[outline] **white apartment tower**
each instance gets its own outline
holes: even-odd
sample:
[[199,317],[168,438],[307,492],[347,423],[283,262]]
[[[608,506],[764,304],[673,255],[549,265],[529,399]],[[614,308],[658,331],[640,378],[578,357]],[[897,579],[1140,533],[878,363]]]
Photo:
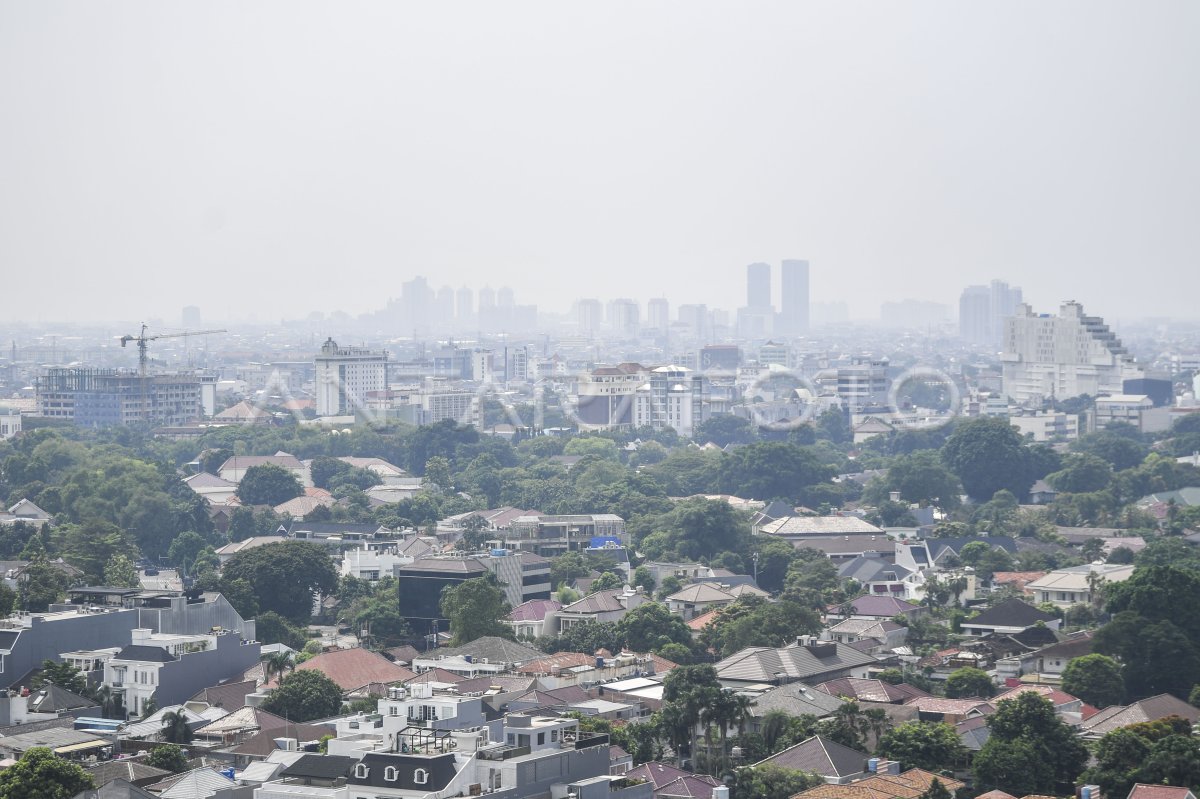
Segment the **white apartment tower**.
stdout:
[[1035,314],[1028,304],[1021,304],[1007,321],[1002,359],[1004,392],[1017,404],[1037,403],[1050,398],[1065,399],[1082,395],[1122,394],[1124,380],[1143,378],[1145,374],[1102,318],[1086,316],[1081,304],[1069,300],[1063,304],[1057,316]]
[[387,387],[387,352],[350,347],[341,347],[330,337],[323,345],[319,354],[315,358],[315,373],[316,415],[322,416],[348,415],[365,406],[367,392],[384,391]]

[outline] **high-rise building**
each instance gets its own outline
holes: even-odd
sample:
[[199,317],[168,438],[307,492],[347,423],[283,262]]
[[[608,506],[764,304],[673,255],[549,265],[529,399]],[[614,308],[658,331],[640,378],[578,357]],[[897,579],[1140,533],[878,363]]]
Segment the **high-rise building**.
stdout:
[[575,307],[575,312],[577,324],[581,333],[588,334],[594,333],[601,327],[603,307],[598,299],[587,298],[578,300]]
[[669,328],[670,320],[670,308],[669,301],[665,298],[653,298],[649,300],[647,307],[647,325],[649,328],[661,331],[665,331]]
[[607,322],[610,330],[620,335],[636,335],[639,325],[640,310],[638,303],[630,299],[621,298],[609,301],[607,312]]
[[387,369],[388,353],[384,351],[373,351],[365,348],[341,347],[330,337],[323,345],[320,352],[315,358],[315,403],[317,416],[349,415],[366,406],[367,392],[382,391],[387,389]]
[[747,265],[747,308],[760,309],[772,308],[771,293],[771,266],[767,263],[760,262]]
[[474,292],[469,287],[463,286],[456,291],[456,317],[459,322],[470,322],[474,316]]
[[790,335],[799,335],[808,331],[810,323],[809,264],[807,260],[784,259],[781,265],[781,305],[780,320],[783,333]]
[[455,317],[455,294],[453,289],[448,286],[444,286],[438,290],[436,297],[435,316],[433,321],[435,326],[442,328],[450,327]]
[[506,308],[512,308],[515,304],[515,296],[512,288],[507,286],[502,286],[497,292],[496,299],[496,303],[499,307]]
[[634,427],[650,426],[657,430],[668,428],[674,429],[681,436],[690,437],[696,427],[705,420],[704,407],[704,391],[705,381],[703,375],[685,367],[673,364],[651,369],[649,382],[642,385],[634,394]]
[[424,277],[418,276],[402,284],[400,305],[403,324],[411,328],[424,330],[428,328],[432,319],[435,294]]
[[489,286],[491,285],[487,285],[478,292],[478,307],[481,314],[485,308],[493,308],[497,303],[496,296],[496,291]]
[[202,320],[200,308],[194,305],[183,307],[181,316],[182,326],[185,330],[191,329],[193,330],[202,327]]
[[634,406],[634,395],[647,379],[646,369],[635,363],[623,363],[615,366],[598,366],[590,372],[577,378],[575,387],[577,416],[581,430],[601,430],[628,429],[633,426]]
[[683,304],[678,307],[678,320],[687,330],[690,335],[699,340],[704,341],[708,339],[711,328],[711,322],[708,307],[704,304]]
[[1014,315],[1008,318],[1002,359],[1004,392],[1017,404],[1036,403],[1049,399],[1066,399],[1082,395],[1123,394],[1125,381],[1144,378],[1144,372],[1101,318],[1086,316],[1081,304],[1070,300],[1062,305],[1057,316],[1035,314],[1028,304],[1021,304]]
[[1002,346],[1005,333],[1005,320],[1013,315],[1022,301],[1022,291],[1020,287],[1011,287],[1004,281],[994,280],[987,286],[979,285],[969,286],[961,293],[959,305],[959,319],[960,335],[966,342],[993,348]]
[[988,344],[992,342],[991,325],[991,292],[987,286],[977,285],[965,288],[960,297],[959,306],[959,322],[960,336],[964,341],[975,344]]

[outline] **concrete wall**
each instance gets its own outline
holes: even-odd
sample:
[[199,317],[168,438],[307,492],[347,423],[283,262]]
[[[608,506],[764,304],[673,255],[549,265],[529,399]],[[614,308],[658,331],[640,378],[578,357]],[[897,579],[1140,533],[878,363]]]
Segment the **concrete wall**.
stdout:
[[0,687],[12,687],[46,659],[59,660],[59,654],[66,651],[121,647],[130,644],[132,630],[139,626],[138,612],[134,610],[118,610],[104,613],[85,613],[46,620],[33,616],[30,627],[21,629],[8,647],[12,651],[0,659]]
[[170,598],[170,608],[138,608],[140,617],[138,626],[150,629],[158,633],[184,635],[207,634],[216,626],[239,633],[247,640],[253,640],[256,636],[254,620],[245,621],[223,596],[218,595],[214,601],[188,604],[185,597]]
[[217,636],[217,648],[184,655],[179,660],[164,664],[158,673],[159,685],[154,695],[159,707],[181,703],[203,689],[239,676],[259,661],[261,646],[257,643],[244,644],[236,634]]

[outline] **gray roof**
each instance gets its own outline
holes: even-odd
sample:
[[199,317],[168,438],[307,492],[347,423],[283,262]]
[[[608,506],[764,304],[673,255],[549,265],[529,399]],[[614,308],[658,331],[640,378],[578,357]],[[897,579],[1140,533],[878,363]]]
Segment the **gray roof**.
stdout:
[[756,683],[793,682],[799,680],[811,681],[815,678],[828,679],[845,670],[876,663],[876,658],[858,651],[844,644],[832,642],[821,642],[829,647],[830,654],[819,657],[807,647],[794,644],[776,649],[761,647],[749,647],[715,664],[719,680],[726,681]]
[[439,648],[424,654],[422,659],[429,658],[461,656],[470,656],[475,659],[488,658],[490,662],[519,664],[543,657],[546,653],[526,645],[495,636],[485,636],[458,647]]
[[831,714],[844,704],[842,699],[800,683],[792,683],[766,691],[754,700],[753,716],[761,717],[774,710],[781,710],[795,716],[808,714],[820,718]]
[[1055,619],[1055,616],[1018,599],[1013,598],[985,610],[975,617],[962,622],[963,626],[980,627],[1005,627],[1024,628],[1032,626],[1040,622],[1048,622]]
[[768,764],[792,770],[815,773],[823,777],[842,778],[862,773],[868,755],[821,736],[817,735],[792,746],[765,759],[754,765]]
[[95,789],[86,790],[76,795],[73,799],[158,799],[157,795],[151,793],[123,779],[118,778]]
[[880,580],[901,581],[911,573],[907,568],[893,563],[883,557],[874,557],[858,556],[840,566],[838,570],[841,577],[855,580],[860,583],[865,583]]

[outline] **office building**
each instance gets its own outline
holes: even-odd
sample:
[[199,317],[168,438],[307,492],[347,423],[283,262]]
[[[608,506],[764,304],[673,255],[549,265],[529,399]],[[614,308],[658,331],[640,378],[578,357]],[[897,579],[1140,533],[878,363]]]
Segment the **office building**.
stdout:
[[317,416],[331,416],[352,414],[365,406],[367,392],[386,391],[388,352],[354,347],[341,347],[330,337],[323,345],[320,352],[315,358],[315,407]]
[[198,421],[211,413],[214,401],[215,378],[195,373],[182,373],[141,376],[133,372],[111,369],[53,368],[36,382],[39,412],[42,417],[70,420],[79,427],[100,428],[115,426],[146,425],[153,427],[180,427]]
[[624,363],[613,366],[600,366],[577,378],[575,391],[576,399],[576,411],[580,430],[632,429],[634,418],[634,398],[637,391],[648,379],[646,370],[637,363]]
[[591,335],[598,331],[602,321],[603,307],[599,300],[589,298],[577,300],[575,307],[575,313],[577,325],[580,332],[586,335]]
[[1124,381],[1143,378],[1145,374],[1102,318],[1087,316],[1081,304],[1070,300],[1062,305],[1057,316],[1035,314],[1028,304],[1021,304],[1013,317],[1007,319],[1004,351],[1002,357],[1004,392],[1017,404],[1037,404],[1050,399],[1065,399],[1086,394],[1094,397],[1104,394],[1122,394]]
[[767,263],[759,262],[747,265],[747,307],[760,309],[773,307],[771,297],[771,266]]
[[786,335],[801,335],[808,331],[810,324],[809,264],[807,260],[784,259],[781,265],[781,289],[780,332]]

